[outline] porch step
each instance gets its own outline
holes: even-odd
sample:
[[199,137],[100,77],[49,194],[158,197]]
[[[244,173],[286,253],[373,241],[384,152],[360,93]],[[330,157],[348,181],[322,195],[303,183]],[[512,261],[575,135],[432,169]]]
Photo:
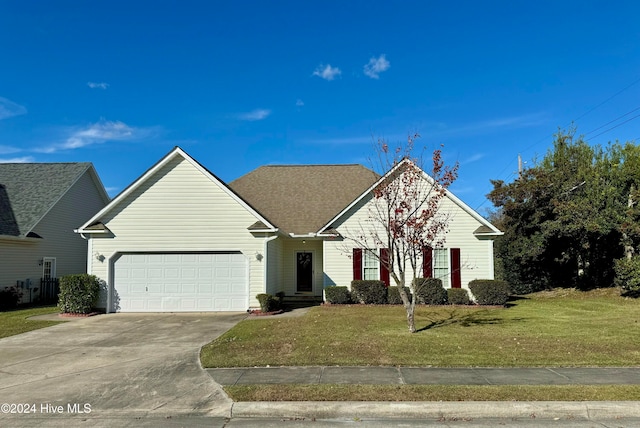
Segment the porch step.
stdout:
[[288,309],[292,309],[305,307],[316,306],[322,304],[322,296],[297,295],[295,296],[285,296],[283,300],[284,306]]

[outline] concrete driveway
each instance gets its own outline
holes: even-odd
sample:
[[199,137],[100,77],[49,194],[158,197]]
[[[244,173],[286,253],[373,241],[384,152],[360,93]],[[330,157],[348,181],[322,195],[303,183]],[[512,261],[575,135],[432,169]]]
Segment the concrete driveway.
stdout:
[[0,339],[0,405],[9,404],[23,405],[15,410],[25,412],[24,405],[35,405],[35,415],[6,414],[4,407],[0,413],[0,425],[8,418],[42,417],[59,413],[82,415],[94,417],[142,416],[160,416],[165,417],[195,415],[224,417],[229,415],[231,401],[222,390],[201,367],[199,361],[199,348],[223,333],[246,317],[246,313],[192,313],[186,314],[108,314],[77,320],[11,337]]

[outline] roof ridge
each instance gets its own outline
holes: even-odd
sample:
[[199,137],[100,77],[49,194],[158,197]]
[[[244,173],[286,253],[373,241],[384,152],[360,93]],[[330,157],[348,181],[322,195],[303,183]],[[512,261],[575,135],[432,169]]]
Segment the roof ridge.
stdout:
[[363,166],[364,168],[364,165],[357,163],[350,163],[348,164],[284,164],[270,165],[266,165],[260,166],[260,168],[269,167],[308,167],[329,166]]

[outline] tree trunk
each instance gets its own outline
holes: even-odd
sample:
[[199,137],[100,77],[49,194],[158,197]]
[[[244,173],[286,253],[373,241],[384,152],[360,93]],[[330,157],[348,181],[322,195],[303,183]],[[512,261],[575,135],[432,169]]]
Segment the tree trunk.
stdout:
[[[626,232],[623,235],[623,241],[625,242],[624,251],[625,255],[628,260],[632,259],[634,252],[633,246],[631,245],[630,240]],[[628,208],[630,209],[633,207],[634,203],[632,195],[636,187],[632,184],[629,192],[628,201]]]
[[416,332],[415,323],[415,319],[414,315],[415,311],[415,295],[414,293],[414,298],[410,302],[407,298],[407,302],[405,302],[405,307],[407,314],[407,320],[408,328],[410,333],[414,333]]

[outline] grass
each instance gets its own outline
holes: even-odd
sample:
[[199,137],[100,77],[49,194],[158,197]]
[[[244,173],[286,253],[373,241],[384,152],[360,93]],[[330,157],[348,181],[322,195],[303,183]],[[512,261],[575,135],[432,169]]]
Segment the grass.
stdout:
[[0,312],[0,338],[12,336],[34,330],[51,326],[60,323],[56,321],[44,321],[28,320],[27,318],[34,316],[60,312],[56,306],[46,306],[48,307],[43,307],[27,309],[13,310],[4,312]]
[[223,390],[235,401],[436,401],[609,401],[635,401],[640,400],[640,385],[566,385],[556,386],[506,385],[502,386],[486,385],[479,386],[443,385],[271,385],[262,385],[225,386]]
[[456,307],[417,307],[416,312],[416,327],[421,330],[413,335],[407,332],[404,308],[396,306],[331,305],[312,308],[305,316],[297,318],[256,318],[243,321],[201,350],[201,360],[204,367],[230,367],[334,365],[348,366],[359,365],[462,367],[491,366],[564,366],[640,366],[640,347],[636,344],[640,333],[640,300],[621,297],[619,289],[604,289],[591,292],[568,290],[537,293],[515,301],[510,308]]

